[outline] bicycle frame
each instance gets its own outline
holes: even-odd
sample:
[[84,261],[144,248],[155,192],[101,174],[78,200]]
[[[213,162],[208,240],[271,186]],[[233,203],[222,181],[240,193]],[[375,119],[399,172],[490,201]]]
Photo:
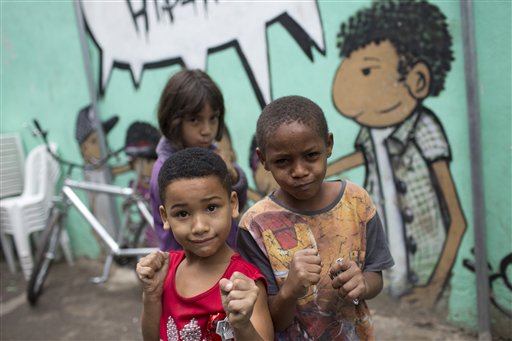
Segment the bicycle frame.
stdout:
[[[121,248],[117,242],[110,235],[105,228],[85,205],[73,190],[73,188],[81,189],[90,192],[102,193],[127,197],[135,197],[133,189],[126,187],[120,187],[112,185],[95,183],[65,179],[62,192],[65,196],[89,223],[108,247],[111,253],[117,256],[131,256],[148,254],[158,249],[156,248]],[[137,206],[140,212],[153,229],[153,219],[149,210],[141,199],[136,197]]]
[[[92,278],[93,283],[101,283],[107,280],[112,262],[114,256],[142,256],[158,250],[158,248],[124,248],[109,234],[105,228],[82,201],[75,192],[74,189],[84,190],[85,191],[120,196],[134,199],[138,209],[142,216],[153,229],[154,227],[153,218],[143,199],[137,195],[135,191],[129,187],[121,187],[113,185],[88,182],[86,181],[78,181],[70,179],[65,179],[62,189],[62,193],[66,200],[72,204],[91,226],[100,238],[107,246],[109,250],[109,254],[105,262],[102,276]],[[117,232],[121,235],[122,231]]]
[[[139,239],[145,228],[154,228],[153,217],[147,205],[146,200],[139,191],[138,186],[142,169],[140,163],[137,172],[137,177],[132,187],[127,187],[88,181],[77,181],[69,178],[74,167],[85,169],[84,166],[62,159],[52,151],[46,137],[47,132],[43,131],[37,120],[34,120],[37,134],[43,138],[49,154],[61,165],[68,166],[59,195],[54,199],[43,237],[39,246],[37,261],[37,265],[32,274],[27,287],[27,298],[31,305],[35,305],[42,291],[45,279],[57,252],[58,245],[56,241],[65,229],[64,223],[70,206],[75,207],[83,218],[89,223],[96,235],[106,246],[107,256],[103,268],[102,275],[92,278],[92,283],[102,283],[108,279],[114,257],[120,257],[120,261],[126,258],[146,255],[159,249],[155,247],[139,247]],[[124,219],[119,229],[112,234],[96,217],[94,213],[82,200],[77,194],[75,190],[82,190],[88,193],[96,193],[125,198],[123,205]],[[130,209],[135,206],[140,216],[133,224],[132,216],[135,212]],[[109,154],[96,168],[105,165],[111,155]],[[130,239],[126,241],[127,232],[132,234]],[[132,151],[132,157],[138,157],[136,153]]]

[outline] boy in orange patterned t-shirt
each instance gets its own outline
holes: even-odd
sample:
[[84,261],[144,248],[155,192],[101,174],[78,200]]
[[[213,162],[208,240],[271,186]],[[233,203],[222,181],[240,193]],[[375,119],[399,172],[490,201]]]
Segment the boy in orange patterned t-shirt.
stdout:
[[265,107],[257,123],[258,155],[262,164],[273,176],[280,187],[248,210],[241,220],[238,238],[238,249],[244,257],[258,266],[267,279],[269,286],[270,311],[279,340],[373,340],[373,330],[368,308],[364,300],[375,297],[382,290],[383,282],[381,272],[394,264],[388,248],[380,221],[370,197],[364,189],[348,181],[324,181],[328,157],[332,154],[333,135],[329,133],[323,112],[316,104],[305,98],[297,96],[288,96],[276,100]]

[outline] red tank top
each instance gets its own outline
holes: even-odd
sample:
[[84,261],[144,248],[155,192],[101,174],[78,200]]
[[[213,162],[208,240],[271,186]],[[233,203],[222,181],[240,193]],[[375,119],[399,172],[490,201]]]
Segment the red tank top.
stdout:
[[[196,296],[186,298],[179,295],[176,290],[175,281],[175,275],[177,267],[182,261],[184,257],[184,251],[171,251],[169,269],[165,280],[162,298],[162,312],[160,320],[160,339],[166,341],[194,341],[211,340],[211,334],[207,327],[211,318],[220,313],[224,314],[221,299],[218,281],[212,288]],[[265,277],[261,274],[257,267],[247,262],[236,252],[231,258],[230,263],[221,278],[230,278],[235,271],[241,272],[248,277],[254,280],[263,280],[266,286]]]

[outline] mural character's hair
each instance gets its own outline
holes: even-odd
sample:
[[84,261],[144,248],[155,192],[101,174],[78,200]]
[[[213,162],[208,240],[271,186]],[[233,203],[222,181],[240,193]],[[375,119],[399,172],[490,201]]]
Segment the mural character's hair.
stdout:
[[287,96],[277,99],[265,106],[257,122],[256,135],[257,145],[263,153],[265,152],[267,140],[270,135],[283,124],[298,122],[303,124],[314,130],[316,134],[327,141],[329,135],[327,121],[321,108],[314,102],[302,96]]
[[430,96],[437,96],[444,88],[444,81],[454,59],[452,49],[452,39],[448,30],[446,18],[439,8],[422,0],[389,0],[374,2],[370,8],[359,10],[356,14],[349,18],[348,23],[342,23],[338,35],[338,45],[341,57],[350,57],[352,52],[373,42],[377,44],[388,39],[394,47],[400,59],[398,70],[401,76],[400,80],[404,80],[409,70],[418,62],[423,62],[431,69],[431,77]]
[[178,72],[169,79],[162,92],[158,107],[158,121],[160,130],[165,137],[178,149],[184,148],[182,138],[181,127],[183,119],[187,115],[199,113],[208,103],[214,112],[218,112],[219,116],[219,125],[215,140],[220,140],[224,131],[224,117],[225,113],[224,100],[221,91],[213,80],[204,72],[200,70],[189,70],[185,69]]
[[162,203],[165,203],[165,192],[168,185],[177,180],[186,179],[205,178],[203,177],[213,176],[217,177],[229,196],[232,190],[231,179],[224,161],[218,154],[206,148],[200,148],[195,147],[183,149],[171,155],[163,164],[158,176],[159,193]]
[[147,122],[139,121],[134,121],[128,128],[125,139],[125,151],[127,155],[134,159],[138,157],[141,157],[149,159],[157,159],[156,148],[160,139],[161,135],[157,128]]

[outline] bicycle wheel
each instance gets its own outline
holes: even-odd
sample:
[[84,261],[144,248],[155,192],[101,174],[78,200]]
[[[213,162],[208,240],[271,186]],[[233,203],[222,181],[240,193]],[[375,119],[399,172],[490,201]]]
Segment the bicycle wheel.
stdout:
[[[134,248],[143,247],[143,233],[147,224],[137,209],[136,200],[133,198],[128,198],[122,203],[123,211],[122,223],[121,225],[117,241],[121,248]],[[134,255],[129,256],[125,255],[121,256],[118,255],[114,256],[114,261],[121,266],[134,265],[138,260],[138,256]]]
[[42,292],[43,285],[51,265],[55,257],[60,236],[63,225],[64,214],[57,208],[53,207],[50,212],[47,222],[47,225],[42,236],[37,252],[35,265],[31,274],[27,289],[27,298],[31,306],[36,304],[38,299]]

